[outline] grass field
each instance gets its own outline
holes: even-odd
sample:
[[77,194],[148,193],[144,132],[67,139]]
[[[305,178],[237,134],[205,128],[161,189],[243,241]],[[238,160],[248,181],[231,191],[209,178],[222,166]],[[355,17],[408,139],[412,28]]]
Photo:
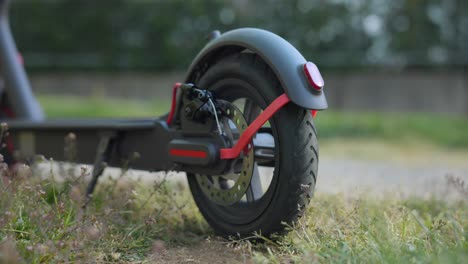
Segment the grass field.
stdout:
[[120,99],[114,98],[110,99],[97,96],[91,97],[69,96],[61,96],[39,95],[38,99],[48,117],[53,118],[78,117],[82,118],[103,117],[154,117],[167,112],[170,107],[170,101],[165,102],[157,101],[153,102],[147,101],[141,101]]
[[[268,239],[259,234],[253,234],[257,241],[233,239],[228,241],[216,237],[197,209],[185,185],[166,181],[149,184],[123,177],[101,183],[86,210],[82,209],[83,196],[89,171],[84,169],[76,175],[69,170],[50,171],[48,179],[39,179],[30,167],[21,167],[15,177],[3,177],[0,183],[0,263],[128,262],[133,263],[253,263],[466,263],[468,259],[468,187],[456,177],[448,177],[446,183],[449,190],[460,194],[460,199],[448,201],[432,198],[408,198],[400,199],[390,195],[379,199],[365,194],[350,197],[343,194],[318,194],[312,201],[305,216],[294,226],[288,227],[291,232],[283,238]],[[418,114],[399,115],[395,114],[339,113],[327,111],[319,114],[317,121],[320,139],[333,149],[345,147],[344,154],[354,151],[354,145],[345,141],[352,139],[360,144],[370,138],[373,145],[364,146],[363,155],[374,155],[375,147],[381,144],[401,146],[416,141],[419,146],[431,146],[414,153],[418,155],[433,146],[450,151],[465,151],[468,147],[468,123],[461,118],[451,118]],[[118,116],[122,117],[153,116],[163,113],[170,106],[153,102],[134,102],[96,98],[57,97],[39,96],[49,117],[69,117]],[[1,164],[0,172],[3,176],[8,174],[7,165]],[[53,179],[66,179],[60,183]]]
[[[87,209],[82,209],[86,170],[76,176],[65,172],[66,181],[60,184],[54,181],[54,177],[44,180],[28,176],[31,169],[24,167],[14,181],[4,180],[0,187],[0,263],[15,263],[20,260],[27,263],[72,262],[90,263],[95,262],[159,262],[164,263],[174,258],[172,250],[183,247],[189,250],[201,244],[206,246],[215,243],[215,258],[203,257],[210,252],[201,251],[199,258],[215,263],[234,263],[248,261],[258,263],[300,262],[369,263],[464,263],[468,257],[468,207],[467,200],[450,201],[413,199],[397,200],[391,197],[376,200],[366,196],[350,199],[340,195],[320,195],[314,198],[305,217],[294,226],[288,227],[291,231],[286,237],[276,240],[266,239],[259,234],[253,235],[259,241],[240,240],[224,241],[214,237],[211,230],[199,213],[185,185],[160,181],[151,186],[123,178],[101,184]],[[462,183],[451,178],[447,183],[453,192],[464,192],[465,198],[468,191]],[[189,260],[188,256],[182,255],[179,260]],[[56,178],[58,172],[51,172]]]

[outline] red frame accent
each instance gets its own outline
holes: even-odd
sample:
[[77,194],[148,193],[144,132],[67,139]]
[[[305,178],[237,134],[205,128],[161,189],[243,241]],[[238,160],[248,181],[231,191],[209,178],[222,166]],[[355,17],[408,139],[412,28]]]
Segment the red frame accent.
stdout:
[[242,134],[236,144],[231,148],[224,148],[220,150],[220,159],[233,159],[238,157],[243,149],[250,143],[252,138],[257,131],[277,112],[286,104],[291,101],[290,99],[285,93],[275,99],[262,113],[252,122]]
[[21,53],[18,52],[17,55],[17,57],[21,65],[24,65],[24,59]]
[[175,112],[177,96],[177,91],[178,89],[181,85],[181,83],[177,82],[179,83],[175,83],[173,88],[172,99],[171,108],[168,117],[166,121],[168,125],[170,125],[173,119]]
[[[250,142],[255,133],[277,112],[286,104],[290,102],[290,98],[284,93],[276,98],[255,120],[251,123],[240,137],[236,144],[231,148],[226,148],[220,149],[220,159],[232,159],[237,158]],[[171,149],[169,154],[173,156],[178,156],[198,158],[206,158],[208,154],[203,151],[176,149]],[[174,83],[171,108],[166,123],[170,125],[174,117],[176,105],[177,93],[178,88],[181,86],[181,83]],[[316,117],[317,110],[311,110],[312,117]]]
[[207,158],[208,156],[207,152],[194,150],[176,149],[170,149],[169,154],[173,156],[178,156],[196,158]]
[[315,118],[318,112],[318,110],[310,110],[313,118]]

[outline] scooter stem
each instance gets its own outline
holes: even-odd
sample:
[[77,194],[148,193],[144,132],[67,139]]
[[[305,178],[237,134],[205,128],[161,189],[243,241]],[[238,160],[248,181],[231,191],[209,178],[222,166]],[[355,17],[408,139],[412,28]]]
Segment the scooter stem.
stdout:
[[8,13],[10,0],[0,0],[0,75],[5,81],[5,91],[8,96],[8,100],[16,118],[33,121],[40,121],[44,119],[44,114],[42,109],[33,94],[24,67],[18,59],[18,53],[10,28]]

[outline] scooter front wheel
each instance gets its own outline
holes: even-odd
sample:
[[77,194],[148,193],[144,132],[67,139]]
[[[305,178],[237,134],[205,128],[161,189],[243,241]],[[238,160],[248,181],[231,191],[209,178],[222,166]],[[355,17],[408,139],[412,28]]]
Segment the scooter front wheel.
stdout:
[[[254,153],[257,144],[269,145],[267,153],[256,153],[251,167],[247,165],[251,178],[247,191],[235,204],[221,204],[211,196],[207,194],[205,187],[208,182],[212,188],[231,188],[229,182],[236,179],[236,175],[222,175],[216,176],[194,175],[188,175],[188,182],[195,201],[200,211],[218,235],[226,236],[245,237],[257,232],[265,236],[283,232],[287,224],[292,224],[305,210],[313,194],[317,175],[318,161],[318,144],[315,126],[310,111],[299,107],[293,103],[289,103],[273,116],[265,125],[265,129],[259,131],[253,139],[254,147]],[[232,103],[241,111],[245,122],[249,124],[272,102],[284,92],[277,78],[267,65],[255,54],[247,53],[242,53],[222,59],[208,69],[199,79],[197,86],[212,90],[216,97]],[[246,173],[244,167],[239,173]]]

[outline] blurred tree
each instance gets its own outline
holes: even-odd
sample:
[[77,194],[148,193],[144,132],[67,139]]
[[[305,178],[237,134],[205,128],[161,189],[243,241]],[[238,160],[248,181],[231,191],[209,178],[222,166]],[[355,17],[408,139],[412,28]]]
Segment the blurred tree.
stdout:
[[24,54],[29,67],[36,70],[59,69],[126,70],[177,70],[184,69],[206,41],[205,37],[211,30],[218,29],[222,31],[245,26],[265,28],[282,36],[291,42],[308,58],[325,67],[343,68],[375,66],[421,66],[425,67],[444,66],[467,66],[468,54],[464,46],[468,39],[468,19],[465,15],[468,5],[466,0],[392,0],[272,0],[258,1],[236,0],[187,1],[179,0],[139,1],[125,0],[47,0],[13,0],[11,14],[12,27],[19,47]]

